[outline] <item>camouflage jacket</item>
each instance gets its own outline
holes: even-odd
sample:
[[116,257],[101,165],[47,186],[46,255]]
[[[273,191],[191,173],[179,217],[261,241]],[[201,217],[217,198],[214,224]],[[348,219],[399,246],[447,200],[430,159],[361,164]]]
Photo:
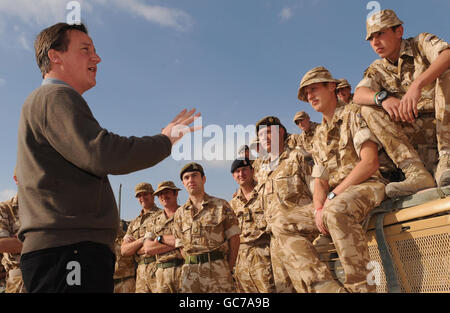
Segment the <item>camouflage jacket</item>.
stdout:
[[241,243],[250,243],[257,240],[267,233],[267,224],[265,220],[264,213],[261,203],[261,199],[255,189],[252,192],[249,200],[247,200],[240,187],[236,194],[230,202],[230,205],[234,211],[239,221],[241,231],[240,240]]
[[284,150],[277,160],[271,162],[268,158],[262,162],[259,174],[263,181],[258,185],[257,189],[262,198],[262,205],[268,226],[272,232],[295,233],[299,232],[299,227],[313,227],[314,225],[310,223],[310,217],[303,216],[303,206],[310,204],[312,201],[312,196],[307,186],[306,176],[310,174],[310,167],[301,152],[296,149],[292,150],[286,146],[285,152]]
[[[359,154],[362,144],[368,140],[375,142],[380,150],[381,145],[369,129],[365,121],[359,112],[359,107],[353,104],[349,104],[345,106],[340,106],[336,108],[332,121],[329,124],[324,118],[321,125],[317,128],[313,144],[313,156],[315,164],[313,171],[312,176],[326,180],[331,188],[333,188],[340,184],[350,173],[360,160]],[[369,179],[373,179],[377,181],[385,181],[377,169],[375,174]]]
[[240,234],[239,223],[233,211],[227,201],[217,198],[205,194],[201,207],[198,212],[194,213],[195,209],[190,199],[182,206],[177,211],[174,216],[174,235],[176,239],[175,247],[182,247],[184,252],[189,255],[196,255],[213,251],[221,251],[228,255],[229,248],[228,241],[231,237]]
[[[18,216],[18,199],[17,195],[10,200],[0,203],[0,238],[10,237],[14,237],[17,233],[20,227],[20,224]],[[2,263],[5,268],[7,272],[13,269],[19,268],[20,258],[20,254],[3,253]]]
[[[401,45],[400,56],[396,65],[384,58],[376,60],[368,67],[364,73],[364,77],[359,83],[356,88],[363,87],[367,87],[374,91],[387,90],[389,94],[399,99],[403,97],[414,80],[426,70],[442,51],[449,48],[449,44],[434,35],[427,33],[422,33],[413,38],[403,39]],[[417,106],[420,111],[434,111],[434,103],[435,85],[435,81],[422,88],[422,95]]]
[[124,278],[132,276],[135,276],[136,270],[136,263],[133,256],[126,257],[121,255],[121,246],[124,237],[126,233],[122,227],[120,227],[115,242],[115,247],[116,261],[115,266],[114,279]]
[[[160,210],[162,211],[158,214],[154,214],[148,221],[147,226],[147,231],[146,236],[153,238],[164,235],[173,235],[174,231],[173,232],[174,225],[173,227],[174,221],[174,216],[168,218],[164,210]],[[158,255],[156,255],[157,263],[169,262],[170,261],[177,258],[179,259],[183,259],[179,249],[177,249]]]
[[289,148],[293,149],[297,147],[303,148],[307,153],[311,153],[312,149],[312,142],[316,128],[316,127],[320,124],[315,122],[311,121],[311,126],[309,130],[305,132],[305,131],[299,134],[293,134],[289,136],[287,144],[288,144]]
[[[148,212],[144,212],[142,209],[140,215],[130,222],[125,236],[129,236],[136,240],[140,238],[145,236],[146,230],[147,225],[146,224],[148,219],[155,214],[158,214],[161,210],[155,204],[152,209]],[[138,264],[144,257],[145,259],[145,255],[141,255],[135,254],[135,260]]]

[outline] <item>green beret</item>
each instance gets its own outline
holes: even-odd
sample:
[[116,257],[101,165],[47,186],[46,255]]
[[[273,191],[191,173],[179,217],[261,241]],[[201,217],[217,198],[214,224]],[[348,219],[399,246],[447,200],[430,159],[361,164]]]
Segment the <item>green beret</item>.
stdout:
[[200,172],[204,177],[204,171],[201,165],[197,163],[193,162],[192,163],[186,164],[181,170],[180,174],[180,178],[182,181],[183,174],[186,172],[193,172],[197,171]]
[[277,117],[273,116],[267,116],[263,118],[256,123],[256,134],[258,134],[260,126],[268,126],[277,125],[281,127],[285,130],[285,134],[286,133],[286,129],[284,126]]

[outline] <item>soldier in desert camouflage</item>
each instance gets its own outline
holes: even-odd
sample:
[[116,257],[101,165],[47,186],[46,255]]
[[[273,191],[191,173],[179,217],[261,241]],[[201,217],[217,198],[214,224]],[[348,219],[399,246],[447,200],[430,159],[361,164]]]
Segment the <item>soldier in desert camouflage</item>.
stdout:
[[189,194],[189,198],[185,204],[178,209],[174,216],[174,226],[175,246],[181,249],[186,261],[182,268],[180,293],[211,293],[234,292],[235,288],[232,276],[232,271],[238,254],[240,230],[237,218],[227,201],[207,195],[204,189],[206,179],[202,166],[196,163],[189,163],[183,167],[180,173],[180,178]]
[[277,117],[269,116],[260,120],[256,125],[256,131],[262,148],[267,152],[267,156],[263,159],[259,168],[257,191],[261,197],[262,206],[269,230],[271,234],[270,249],[274,280],[277,292],[281,293],[294,292],[340,292],[344,289],[334,280],[325,263],[321,262],[312,242],[319,233],[314,221],[313,208],[311,204],[312,197],[307,185],[306,177],[310,175],[310,168],[301,152],[297,149],[290,149],[286,143],[287,135],[286,130]]
[[138,217],[131,221],[129,225],[121,247],[121,252],[122,256],[129,256],[134,255],[135,260],[138,265],[136,272],[136,293],[150,293],[155,292],[156,287],[154,278],[151,274],[156,270],[156,258],[153,256],[147,256],[143,247],[144,238],[146,231],[147,221],[152,215],[157,214],[161,211],[154,203],[153,189],[150,183],[143,182],[136,185],[135,188],[135,196],[138,200],[142,208],[142,209]]
[[117,237],[115,241],[115,249],[116,259],[114,275],[114,293],[134,293],[136,286],[136,267],[137,265],[134,259],[134,256],[121,256],[121,246],[129,224],[125,221],[121,219]]
[[[2,264],[6,271],[6,286],[5,293],[26,293],[25,289],[20,268],[19,269],[20,260],[20,256],[22,248],[22,242],[18,240],[17,233],[20,227],[20,223],[18,215],[19,206],[18,201],[18,197],[16,194],[12,199],[0,203],[0,253],[3,253]],[[15,169],[13,177],[16,184],[18,183],[16,173]]]
[[360,224],[372,209],[380,204],[385,197],[384,186],[384,180],[378,170],[378,150],[381,146],[376,138],[370,131],[366,123],[359,114],[359,107],[352,104],[340,105],[335,92],[337,82],[324,67],[316,67],[305,74],[301,80],[298,96],[300,100],[309,102],[312,108],[323,115],[323,121],[317,128],[313,143],[313,156],[315,163],[312,175],[315,179],[315,190],[313,198],[316,224],[322,234],[330,234],[336,248],[345,272],[344,287],[351,292],[368,292],[375,291],[374,286],[370,286],[367,281],[368,271],[366,267],[370,260],[364,230]]
[[351,92],[351,86],[348,81],[344,78],[338,79],[338,83],[336,89],[337,96],[340,101],[347,104],[352,102],[353,98],[353,94]]
[[[354,101],[359,104],[364,104],[361,112],[374,133],[376,132],[369,121],[370,117],[389,115],[379,119],[380,123],[375,127],[382,129],[388,127],[389,120],[395,121],[402,129],[413,146],[418,152],[422,161],[428,171],[435,174],[435,180],[438,186],[444,186],[450,184],[450,52],[448,43],[429,33],[422,33],[413,38],[403,39],[403,23],[392,10],[382,10],[369,17],[366,22],[366,38],[380,58],[372,63],[366,70],[363,78],[356,88]],[[402,168],[407,180],[403,182],[389,184],[386,188],[386,192],[395,196],[401,196],[417,191],[413,181],[423,177],[413,165],[409,165]],[[386,147],[386,151],[396,163],[388,149],[388,145],[379,138]],[[425,187],[433,187],[434,184],[427,183]],[[412,177],[408,182],[408,173]],[[374,108],[368,111],[367,107]],[[404,161],[412,163],[409,159]]]
[[232,176],[239,185],[239,189],[230,202],[230,204],[237,216],[241,230],[239,254],[238,255],[234,275],[240,292],[255,293],[259,292],[268,293],[275,292],[270,256],[270,235],[267,230],[267,225],[261,203],[261,200],[255,189],[256,184],[254,178],[254,172],[249,159],[237,159],[232,163],[231,170]]
[[156,256],[156,271],[151,274],[155,277],[156,283],[156,293],[179,293],[181,272],[181,267],[184,262],[183,258],[179,249],[175,247],[175,239],[173,235],[173,231],[174,215],[179,207],[177,200],[179,190],[172,181],[164,181],[159,184],[157,190],[152,195],[157,196],[163,208],[160,213],[152,216],[147,223],[147,231],[145,235],[144,246],[146,255]]

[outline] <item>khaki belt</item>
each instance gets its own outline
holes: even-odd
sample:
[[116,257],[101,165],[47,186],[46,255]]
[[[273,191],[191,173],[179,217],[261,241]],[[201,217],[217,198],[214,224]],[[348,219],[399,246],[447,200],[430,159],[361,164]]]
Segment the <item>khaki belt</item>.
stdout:
[[199,255],[191,255],[186,257],[185,260],[185,264],[194,264],[205,263],[221,259],[224,259],[225,255],[223,252],[217,251],[213,251],[213,252],[201,254]]
[[167,262],[158,263],[156,266],[158,268],[164,268],[162,269],[176,267],[181,265],[184,264],[184,260],[182,259],[174,259],[174,260]]
[[137,265],[148,264],[152,263],[156,261],[156,257],[152,256],[154,257],[147,257],[137,263],[139,264]]

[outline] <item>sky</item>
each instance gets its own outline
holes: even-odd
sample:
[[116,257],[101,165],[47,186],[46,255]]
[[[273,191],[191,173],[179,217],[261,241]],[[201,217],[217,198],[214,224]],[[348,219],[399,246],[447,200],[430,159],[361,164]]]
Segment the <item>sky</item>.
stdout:
[[[315,66],[325,66],[335,78],[346,78],[354,88],[361,79],[364,71],[377,56],[365,39],[365,19],[374,9],[393,9],[404,23],[406,39],[424,32],[433,33],[448,42],[450,38],[449,0],[350,1],[312,0],[79,0],[77,5],[65,0],[0,0],[0,202],[13,197],[17,189],[12,177],[17,155],[17,131],[21,107],[27,96],[41,84],[41,75],[35,61],[33,45],[36,35],[43,29],[56,23],[75,19],[78,12],[89,33],[102,60],[98,67],[97,85],[83,95],[101,126],[107,130],[123,136],[144,136],[157,134],[184,108],[196,108],[202,115],[202,129],[172,148],[172,155],[154,167],[125,175],[108,176],[119,204],[119,185],[122,185],[120,206],[122,219],[131,220],[139,214],[140,208],[134,196],[134,186],[141,182],[150,182],[155,189],[160,181],[171,180],[180,188],[179,204],[185,203],[188,197],[179,178],[180,169],[192,160],[200,163],[205,169],[207,194],[230,200],[237,187],[230,173],[231,163],[239,145],[226,135],[226,128],[240,126],[250,131],[244,139],[248,142],[254,135],[254,124],[264,116],[271,115],[278,116],[291,134],[300,132],[291,119],[300,109],[308,112],[312,120],[320,123],[321,117],[309,105],[297,99],[298,85],[303,75]],[[206,151],[216,152],[217,160],[210,160]],[[196,141],[201,144],[192,146],[186,143]]]

